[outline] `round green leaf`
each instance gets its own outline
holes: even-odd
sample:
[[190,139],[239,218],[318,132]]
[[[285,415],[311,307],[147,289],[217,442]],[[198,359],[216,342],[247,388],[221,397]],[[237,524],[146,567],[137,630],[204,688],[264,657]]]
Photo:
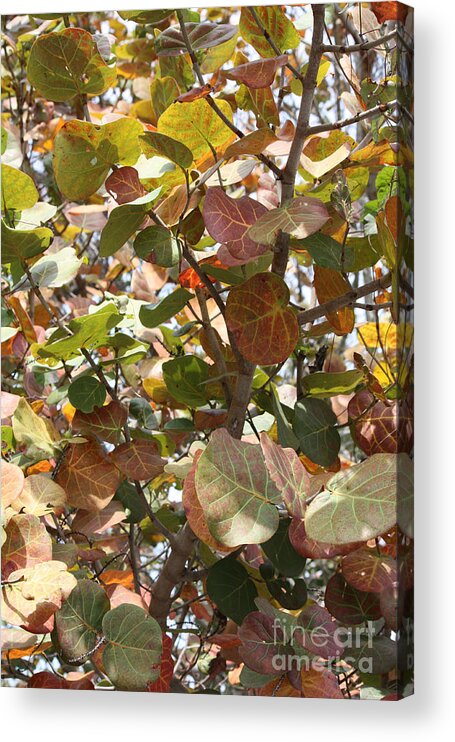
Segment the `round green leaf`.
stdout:
[[134,241],[134,248],[139,257],[162,267],[172,267],[178,263],[180,254],[178,242],[170,231],[159,225],[153,225],[139,232]]
[[214,601],[220,611],[240,625],[246,616],[256,609],[255,600],[258,594],[255,585],[244,566],[233,557],[227,557],[217,562],[209,569],[206,586],[209,597]]
[[103,664],[106,674],[118,690],[141,691],[145,690],[148,683],[156,680],[160,673],[159,663],[162,651],[162,637],[161,630],[156,620],[151,617],[141,607],[125,603],[109,611],[103,618],[102,627],[105,639],[107,643],[103,655]]
[[69,663],[80,664],[85,660],[94,649],[102,629],[102,620],[104,615],[109,610],[110,604],[108,597],[102,587],[92,580],[80,580],[55,616],[55,627],[54,631],[58,646],[65,661]]
[[83,29],[71,27],[58,32],[40,35],[35,41],[30,52],[27,68],[28,79],[41,96],[53,101],[67,101],[77,95],[99,95],[116,83],[117,77],[116,69],[107,65],[100,54],[93,36]]
[[293,429],[299,441],[301,451],[316,464],[325,467],[332,465],[338,454],[340,446],[340,436],[335,427],[337,419],[331,408],[322,400],[310,398],[305,398],[296,403]]
[[282,575],[292,577],[300,576],[306,564],[306,559],[300,556],[293,547],[289,539],[288,531],[291,520],[287,518],[285,519],[280,519],[279,527],[275,534],[266,542],[262,544],[263,551],[280,573]]
[[80,376],[71,383],[68,390],[68,397],[71,404],[77,409],[85,413],[91,413],[95,407],[101,407],[106,399],[106,390],[103,384],[95,378],[87,376]]
[[216,540],[227,546],[236,547],[242,544],[262,543],[271,538],[278,528],[279,520],[277,505],[281,500],[280,494],[271,479],[264,460],[260,446],[247,443],[233,439],[225,429],[218,429],[213,432],[208,445],[201,455],[197,467],[195,480],[197,495],[204,513],[210,531]]

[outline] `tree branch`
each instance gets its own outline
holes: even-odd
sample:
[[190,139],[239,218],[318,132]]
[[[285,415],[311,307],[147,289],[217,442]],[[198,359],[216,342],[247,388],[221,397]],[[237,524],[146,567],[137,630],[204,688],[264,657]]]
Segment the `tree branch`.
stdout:
[[338,297],[313,308],[301,311],[298,315],[299,324],[303,325],[325,316],[329,313],[354,304],[358,299],[371,294],[382,289],[390,287],[392,283],[392,274],[389,273],[384,276]]
[[[198,63],[196,55],[191,45],[186,28],[182,11],[177,9],[176,12],[185,45],[191,60],[194,73],[200,85],[204,86],[205,82]],[[210,106],[224,123],[236,134],[238,138],[242,138],[246,135],[228,119],[210,94],[205,99]],[[282,174],[281,170],[269,157],[259,153],[258,157],[280,180]]]
[[172,593],[174,589],[184,578],[186,571],[186,563],[192,551],[197,538],[187,522],[181,529],[175,538],[171,553],[164,565],[161,572],[152,589],[152,596],[149,611],[150,615],[157,620],[162,630],[166,630],[166,622],[172,602]]
[[[281,56],[282,53],[267,30],[262,23],[254,7],[248,5],[248,9],[253,17],[257,25],[261,31],[271,47],[277,56]],[[289,69],[295,77],[296,79],[300,80],[303,85],[304,80],[304,76],[298,69],[288,62],[285,67]]]
[[[314,23],[312,41],[307,70],[304,78],[302,96],[295,134],[282,178],[282,187],[281,204],[283,205],[293,198],[294,192],[295,180],[305,140],[308,134],[309,122],[313,101],[314,93],[317,83],[317,77],[322,53],[321,48],[324,29],[324,5],[312,5]],[[280,232],[274,248],[274,256],[271,270],[279,276],[284,276],[287,264],[289,251],[289,234]]]
[[377,117],[384,113],[399,106],[397,101],[392,101],[384,104],[380,104],[366,111],[363,111],[351,117],[331,123],[312,126],[308,128],[308,136],[324,132],[341,129],[347,126],[358,123],[361,121]]
[[365,42],[361,42],[351,45],[339,45],[323,44],[321,47],[323,53],[332,52],[342,54],[347,54],[364,51],[367,51],[378,47],[397,37],[397,31],[394,30],[381,37]]

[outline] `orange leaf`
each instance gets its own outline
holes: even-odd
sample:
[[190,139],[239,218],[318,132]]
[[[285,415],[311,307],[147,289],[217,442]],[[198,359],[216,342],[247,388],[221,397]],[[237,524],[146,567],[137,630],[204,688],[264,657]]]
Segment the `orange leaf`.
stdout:
[[86,510],[101,510],[111,501],[120,482],[119,472],[113,464],[104,457],[101,447],[95,441],[71,445],[63,460],[57,475],[56,480],[66,491],[69,505]]
[[388,20],[397,20],[403,23],[406,19],[408,13],[410,9],[409,7],[400,2],[373,2],[370,6],[378,21],[381,24]]
[[161,458],[157,452],[157,444],[151,440],[137,440],[122,444],[115,449],[111,455],[111,459],[120,470],[127,478],[137,480],[145,480],[152,479],[163,471],[166,460]]
[[223,70],[223,74],[228,78],[247,85],[251,89],[256,89],[268,87],[273,83],[277,70],[288,62],[288,55],[281,55],[281,56],[265,59],[261,59],[238,66],[226,71]]
[[176,102],[185,103],[189,103],[193,101],[207,96],[211,94],[214,90],[211,84],[206,84],[201,87],[194,87],[190,90],[180,95],[176,98]]
[[[343,295],[351,290],[351,286],[341,273],[334,270],[315,265],[314,270],[314,285],[319,304],[333,300]],[[329,312],[325,315],[336,333],[342,335],[350,333],[354,329],[355,319],[354,310],[350,307],[344,307],[333,312]]]
[[239,350],[246,359],[258,365],[272,365],[286,360],[296,346],[299,336],[299,325],[294,311],[288,306],[289,298],[289,289],[281,278],[271,273],[258,273],[240,285],[231,289],[226,305],[225,319],[228,328],[235,338]]

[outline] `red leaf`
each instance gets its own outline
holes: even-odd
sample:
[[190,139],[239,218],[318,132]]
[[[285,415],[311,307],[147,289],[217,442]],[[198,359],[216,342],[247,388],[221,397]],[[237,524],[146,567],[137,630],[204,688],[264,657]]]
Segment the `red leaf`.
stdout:
[[356,394],[350,401],[348,407],[348,414],[350,418],[356,441],[364,453],[368,456],[379,453],[397,453],[402,452],[409,453],[413,445],[413,421],[412,412],[406,400],[395,401],[386,403],[380,400],[374,403],[374,396],[368,391],[363,391]]
[[359,591],[348,584],[341,573],[337,573],[330,578],[327,584],[325,594],[325,606],[332,616],[347,626],[363,623],[366,619],[376,620],[381,616],[381,612],[378,595],[372,593]]
[[242,284],[231,289],[226,305],[226,323],[236,342],[239,350],[246,359],[258,365],[272,365],[286,360],[296,346],[299,336],[299,325],[294,311],[288,306],[289,298],[289,289],[281,278],[271,273],[257,273]]
[[309,538],[306,534],[304,519],[293,518],[290,525],[288,533],[291,543],[296,552],[302,556],[309,559],[330,559],[334,557],[346,554],[360,546],[360,543],[337,545],[316,541]]
[[223,261],[229,265],[229,255],[237,262],[245,263],[265,253],[269,248],[264,245],[257,244],[246,235],[248,228],[255,223],[258,218],[268,211],[266,207],[246,195],[238,199],[233,199],[226,195],[221,186],[208,188],[204,204],[204,221],[209,234],[216,240],[226,246],[227,254],[223,254]]
[[47,671],[43,671],[34,675],[28,680],[28,688],[64,689],[75,690],[94,690],[92,679],[95,673],[91,672],[84,675],[80,673],[69,673],[67,677],[79,675],[78,679],[70,680]]
[[96,510],[102,510],[111,501],[120,482],[119,473],[113,464],[105,458],[99,445],[94,442],[75,444],[70,446],[57,475],[56,480],[66,491],[69,505],[91,511]]
[[252,89],[256,89],[268,87],[273,83],[277,70],[288,62],[288,55],[282,55],[277,57],[266,59],[260,59],[255,61],[240,65],[229,70],[223,70],[223,74],[229,79],[235,80],[246,85]]
[[145,187],[141,184],[137,170],[133,167],[129,166],[124,166],[116,169],[107,179],[105,183],[106,189],[118,204],[124,204],[133,201],[142,196],[146,193]]
[[162,472],[167,461],[158,455],[157,450],[157,445],[154,441],[148,440],[138,440],[122,444],[115,449],[111,456],[113,462],[128,479],[139,480],[145,480],[152,479]]
[[160,666],[160,676],[152,683],[148,684],[147,689],[149,692],[166,693],[171,691],[171,683],[174,671],[174,661],[172,657],[172,647],[173,643],[171,638],[167,634],[163,634],[162,637],[163,648]]

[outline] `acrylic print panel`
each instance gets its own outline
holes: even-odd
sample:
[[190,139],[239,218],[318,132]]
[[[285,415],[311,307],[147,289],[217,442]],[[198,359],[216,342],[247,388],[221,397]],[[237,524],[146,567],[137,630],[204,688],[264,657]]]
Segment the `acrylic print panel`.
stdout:
[[413,226],[413,91],[412,10],[399,2],[89,12],[4,16],[2,57],[2,334],[3,376],[2,407],[2,674],[6,686],[310,698],[398,700],[412,693]]

